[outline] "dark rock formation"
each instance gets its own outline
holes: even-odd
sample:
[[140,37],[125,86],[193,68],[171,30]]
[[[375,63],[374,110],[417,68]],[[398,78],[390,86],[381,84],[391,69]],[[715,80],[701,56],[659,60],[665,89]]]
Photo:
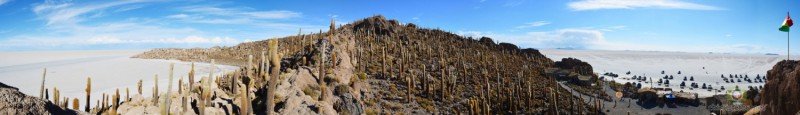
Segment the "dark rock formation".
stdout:
[[24,94],[20,92],[15,88],[2,83],[0,83],[0,114],[9,115],[41,115],[45,114],[68,115],[74,115],[79,113],[73,110],[58,107],[49,101],[41,98],[29,96]]
[[761,104],[766,105],[762,112],[762,114],[767,115],[785,115],[798,113],[798,110],[800,110],[800,66],[798,66],[799,62],[794,60],[787,61],[782,61],[776,64],[772,69],[767,72],[768,79],[762,91],[759,95]]
[[560,61],[556,61],[554,64],[556,68],[557,67],[563,69],[569,69],[579,74],[586,75],[591,75],[593,72],[592,66],[586,62],[584,62],[578,59],[574,58],[564,58]]
[[478,42],[485,45],[490,46],[494,46],[495,44],[495,43],[491,38],[487,37],[481,37]]
[[363,113],[364,113],[364,108],[361,104],[361,102],[356,99],[349,91],[350,90],[346,89],[348,87],[335,87],[337,88],[334,93],[340,97],[340,100],[338,101],[334,104],[334,108],[340,113],[338,114],[347,115],[359,115]]
[[513,44],[509,43],[501,42],[503,43],[500,43],[498,44],[502,50],[507,51],[519,51],[519,47]]

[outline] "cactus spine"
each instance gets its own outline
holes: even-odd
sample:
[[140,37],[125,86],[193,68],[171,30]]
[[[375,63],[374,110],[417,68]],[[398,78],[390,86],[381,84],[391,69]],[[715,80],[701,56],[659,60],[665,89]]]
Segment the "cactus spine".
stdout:
[[91,77],[88,77],[87,80],[86,96],[86,101],[85,112],[89,112],[90,110],[90,101],[91,97],[90,99],[91,87]]
[[48,69],[44,68],[43,72],[42,81],[40,89],[40,96],[38,97],[43,98],[44,98],[44,93],[45,87],[44,89],[45,84],[46,70]]

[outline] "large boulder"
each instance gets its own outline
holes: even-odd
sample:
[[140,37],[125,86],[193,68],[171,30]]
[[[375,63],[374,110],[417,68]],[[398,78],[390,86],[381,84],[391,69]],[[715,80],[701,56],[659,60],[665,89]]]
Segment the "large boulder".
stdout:
[[494,46],[495,44],[495,43],[491,38],[487,37],[481,37],[478,41],[479,43],[489,46]]
[[345,86],[344,87],[340,86],[341,87],[335,87],[337,88],[334,93],[339,96],[340,100],[338,101],[334,104],[334,108],[340,113],[338,114],[347,115],[359,115],[363,113],[364,113],[364,108],[359,100],[356,99],[350,92],[349,88]]
[[787,61],[785,60],[774,65],[772,69],[768,71],[767,75],[768,79],[762,91],[759,95],[761,104],[766,105],[761,114],[768,115],[786,115],[798,113],[798,110],[800,110],[800,76],[800,67],[798,61],[792,60]]
[[578,59],[574,58],[562,58],[562,60],[560,61],[555,62],[555,66],[562,69],[568,69],[573,71],[582,75],[592,75],[593,73],[593,69],[591,65]]

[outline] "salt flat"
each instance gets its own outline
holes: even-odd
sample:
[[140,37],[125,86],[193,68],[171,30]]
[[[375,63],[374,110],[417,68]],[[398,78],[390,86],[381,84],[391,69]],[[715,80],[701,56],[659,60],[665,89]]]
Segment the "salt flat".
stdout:
[[[152,88],[155,83],[155,75],[158,74],[159,92],[166,92],[169,80],[169,64],[174,63],[173,91],[177,90],[177,85],[178,79],[183,78],[184,82],[189,79],[187,78],[191,66],[191,62],[184,62],[172,60],[134,59],[128,57],[144,52],[144,50],[97,50],[95,51],[43,51],[21,52],[0,52],[0,82],[17,87],[25,94],[33,96],[39,96],[43,68],[47,67],[47,74],[44,87],[50,89],[50,97],[52,98],[52,88],[57,87],[61,92],[61,97],[77,98],[81,101],[81,105],[85,104],[86,93],[85,93],[87,77],[91,77],[92,81],[91,98],[92,102],[92,106],[101,98],[103,93],[108,94],[113,94],[118,87],[121,95],[125,96],[125,88],[129,88],[131,95],[137,94],[137,82],[143,79],[142,88],[142,96],[149,97],[152,93]],[[195,63],[195,80],[199,81],[200,77],[209,76],[210,64],[202,63]],[[218,75],[224,71],[233,71],[239,67],[224,65],[216,65],[215,73]]]
[[[688,86],[693,82],[701,86],[704,83],[718,89],[722,86],[729,90],[738,85],[743,90],[747,90],[748,86],[761,87],[765,83],[749,83],[745,81],[733,83],[725,83],[720,75],[727,77],[731,74],[736,75],[747,75],[750,79],[754,79],[756,75],[762,76],[766,75],[767,71],[774,65],[780,61],[786,59],[786,56],[764,55],[726,54],[695,53],[677,52],[657,52],[635,51],[609,51],[587,50],[540,50],[544,55],[552,60],[557,61],[567,57],[573,57],[589,63],[593,66],[594,71],[600,75],[607,72],[612,72],[621,76],[615,79],[608,77],[604,80],[614,80],[621,83],[630,82],[639,82],[634,80],[626,80],[622,78],[630,78],[635,75],[638,76],[645,76],[655,82],[666,75],[671,75],[675,77],[670,82],[670,86],[674,91],[697,92],[700,97],[706,97],[725,92],[708,91],[704,89],[689,89]],[[684,77],[692,77],[696,80],[692,81],[686,81],[687,88],[681,89],[679,85],[683,80]],[[641,82],[644,87],[650,86],[650,83]],[[653,83],[652,86],[657,87],[661,87],[657,83]],[[630,75],[624,74],[630,70]],[[662,69],[666,74],[661,74]],[[682,74],[677,74],[679,70]]]

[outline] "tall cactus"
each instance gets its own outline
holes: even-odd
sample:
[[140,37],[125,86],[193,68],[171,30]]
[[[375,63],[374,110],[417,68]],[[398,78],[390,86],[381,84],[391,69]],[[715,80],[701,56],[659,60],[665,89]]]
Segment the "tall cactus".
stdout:
[[[321,94],[319,100],[323,100],[327,97],[325,96],[326,92],[325,91],[327,90],[326,87],[324,80],[326,77],[327,68],[326,65],[326,59],[327,61],[326,53],[327,49],[326,48],[328,47],[326,42],[323,41],[325,40],[320,40],[324,42],[321,42],[320,51],[319,67],[318,72],[319,70],[318,81],[319,86],[320,84]],[[322,39],[324,38],[319,38]]]
[[266,67],[267,59],[266,55],[266,51],[262,51],[261,54],[261,60],[259,64],[258,70],[259,76],[259,85],[257,86],[260,86],[268,80],[268,75],[265,75],[269,73],[267,72],[265,72],[267,68]]
[[335,19],[331,19],[331,23],[329,33],[329,38],[328,42],[329,40],[332,45],[334,43],[333,38],[335,36],[336,32]]
[[[170,102],[171,100],[169,94],[170,96],[172,85],[173,77],[174,67],[174,63],[171,63],[170,65],[169,80],[167,89],[166,96],[161,102],[160,106],[161,110],[161,114],[163,115],[167,115],[169,114],[170,106]],[[115,104],[116,106],[116,103]]]
[[103,97],[101,99],[102,103],[100,104],[103,104],[99,107],[102,109],[106,107],[107,97],[107,96],[104,92],[102,95]]
[[193,83],[195,82],[194,75],[195,74],[194,67],[195,66],[194,62],[192,62],[190,72],[187,74],[189,75],[188,78],[189,82],[188,80],[189,85],[188,88],[192,88],[194,86]]
[[382,52],[382,56],[381,61],[382,59],[381,73],[382,71],[381,76],[382,74],[385,78],[387,76],[386,73],[387,75],[387,70],[388,70],[386,66],[387,65],[386,54],[386,49],[385,47],[381,47]]
[[90,99],[91,89],[91,77],[88,77],[87,80],[86,96],[86,101],[85,112],[89,112],[90,110],[90,101],[91,97]]
[[248,61],[245,68],[246,68],[247,72],[247,75],[245,75],[249,78],[254,75],[253,70],[252,72],[253,66],[253,55],[248,55]]
[[216,60],[212,59],[211,60],[210,72],[208,77],[209,78],[204,81],[201,80],[202,85],[202,89],[200,97],[201,102],[197,102],[200,103],[198,108],[200,108],[200,115],[204,115],[205,113],[205,109],[207,104],[210,104],[210,99],[211,91],[214,91],[210,89],[211,87],[211,80],[214,75],[215,61]]
[[43,73],[42,79],[40,90],[40,96],[38,97],[43,98],[44,98],[44,93],[45,87],[44,89],[45,84],[46,70],[48,69],[44,68]]
[[137,84],[138,90],[138,94],[141,95],[142,95],[142,79],[140,79]]
[[152,100],[154,104],[157,104],[159,99],[159,95],[158,86],[159,82],[158,84],[158,74],[155,74],[155,79],[153,93],[153,100]]
[[179,95],[182,94],[183,88],[183,82],[182,78],[179,78],[177,86],[178,86],[178,92],[177,92]]
[[109,106],[112,106],[108,109],[108,111],[109,109],[108,114],[112,115],[116,115],[117,114],[116,109],[119,105],[118,100],[119,102],[119,90],[117,89],[116,91],[117,93],[111,97],[113,101],[113,103]]
[[53,97],[53,101],[55,104],[59,104],[59,97],[60,99],[59,95],[59,92],[57,88],[55,87],[53,87],[53,95],[54,93]]
[[121,96],[119,93],[119,89],[117,88],[115,92],[115,94],[113,100],[113,105],[119,105],[120,101],[119,98],[120,100]]
[[65,96],[63,99],[64,102],[60,105],[61,107],[65,109],[69,109],[68,104],[69,106],[69,98]]
[[277,88],[279,73],[280,67],[281,69],[280,61],[283,56],[283,54],[279,54],[277,50],[278,50],[278,43],[277,39],[273,39],[268,41],[268,50],[269,52],[271,69],[270,72],[269,88],[267,94],[267,105],[265,110],[267,110],[267,114],[270,115],[272,114],[274,106],[275,106],[274,100],[275,91]]
[[[412,94],[414,87],[413,88],[414,83],[413,85],[414,80],[413,75],[412,75],[408,77],[407,80],[408,81],[407,84],[408,85],[407,88],[407,99],[409,103],[412,101]],[[413,70],[411,70],[411,73],[413,73]]]

